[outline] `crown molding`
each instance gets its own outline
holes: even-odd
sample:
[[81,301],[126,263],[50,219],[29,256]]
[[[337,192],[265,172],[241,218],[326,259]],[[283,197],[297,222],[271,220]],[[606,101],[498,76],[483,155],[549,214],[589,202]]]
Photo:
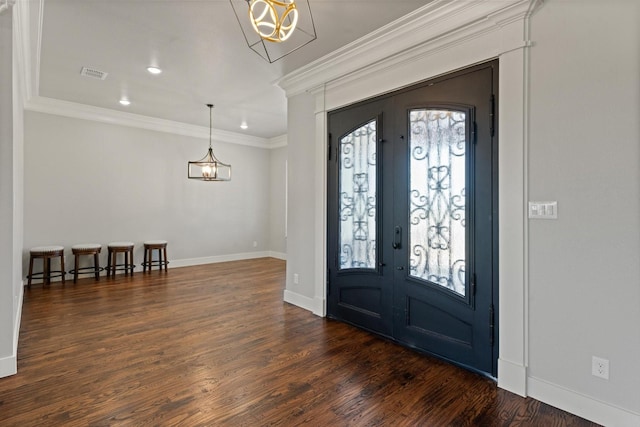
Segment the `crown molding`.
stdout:
[[16,0],[0,0],[0,14],[4,13],[6,11],[10,10],[13,5],[14,5]]
[[[29,1],[18,1],[16,8],[18,19],[14,21],[14,34],[16,38],[16,59],[17,74],[20,78],[20,86],[23,104],[25,110],[93,121],[204,139],[209,139],[209,128],[190,124],[108,109],[46,97],[39,96],[39,76],[43,28],[44,0],[33,0]],[[286,145],[286,136],[269,139],[213,128],[211,137],[217,141],[265,149],[277,148]],[[7,8],[15,4],[17,0],[0,0],[0,8]],[[38,17],[32,26],[30,16]],[[34,42],[32,46],[32,37]]]
[[[360,78],[364,69],[369,73],[399,62],[412,60],[419,56],[424,56],[451,46],[502,28],[512,22],[525,18],[541,2],[537,0],[506,0],[502,1],[482,0],[470,2],[462,2],[451,0],[435,0],[427,5],[289,74],[275,83],[286,91],[287,97],[303,93],[338,79],[344,79],[353,74],[353,78]],[[528,44],[520,36],[520,41],[507,40],[495,55],[523,47]]]
[[288,145],[288,138],[287,134],[286,134],[278,136],[269,139],[269,147],[270,149],[274,149],[278,148],[285,147]]
[[[209,139],[209,128],[195,125],[124,112],[44,97],[34,96],[25,103],[25,109],[29,111],[44,113],[80,119],[124,126],[204,139]],[[213,129],[212,138],[216,141],[253,147],[267,149],[271,148],[269,139],[251,136],[223,130]]]

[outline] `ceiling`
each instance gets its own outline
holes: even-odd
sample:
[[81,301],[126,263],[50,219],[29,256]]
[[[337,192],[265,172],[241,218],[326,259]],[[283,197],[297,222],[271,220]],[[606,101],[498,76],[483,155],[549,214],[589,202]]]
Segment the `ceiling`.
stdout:
[[[215,104],[213,128],[264,138],[276,137],[286,133],[286,98],[283,90],[274,83],[283,76],[427,4],[431,0],[309,0],[317,34],[316,40],[271,65],[248,47],[229,0],[44,0],[41,28],[39,96],[184,123],[209,127],[209,115],[205,103]],[[105,80],[81,76],[80,71],[85,66],[109,73]],[[150,75],[145,69],[151,65],[159,66],[163,71],[160,75]],[[128,98],[132,104],[125,107],[118,103],[122,96]],[[239,129],[241,122],[247,122],[248,130]]]

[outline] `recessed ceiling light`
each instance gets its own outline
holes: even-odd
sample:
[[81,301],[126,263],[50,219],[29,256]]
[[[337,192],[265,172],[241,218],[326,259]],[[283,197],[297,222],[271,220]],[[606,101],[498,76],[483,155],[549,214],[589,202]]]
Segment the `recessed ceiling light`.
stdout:
[[148,66],[150,67],[147,67],[147,71],[152,74],[156,75],[162,73],[162,71],[160,68],[152,66]]
[[240,128],[244,130],[248,129],[248,126],[246,122],[242,122],[240,126]]
[[128,99],[124,98],[122,98],[119,102],[121,105],[126,106],[130,105],[130,101]]

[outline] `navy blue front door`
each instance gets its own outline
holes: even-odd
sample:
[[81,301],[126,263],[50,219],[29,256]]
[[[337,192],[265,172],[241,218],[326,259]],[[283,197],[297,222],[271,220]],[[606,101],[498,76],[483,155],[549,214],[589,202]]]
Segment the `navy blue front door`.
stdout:
[[497,347],[495,343],[497,288],[497,137],[495,133],[495,91],[497,83],[497,61],[461,71],[390,94],[329,113],[328,216],[328,315],[387,337],[403,344],[488,374],[496,375]]

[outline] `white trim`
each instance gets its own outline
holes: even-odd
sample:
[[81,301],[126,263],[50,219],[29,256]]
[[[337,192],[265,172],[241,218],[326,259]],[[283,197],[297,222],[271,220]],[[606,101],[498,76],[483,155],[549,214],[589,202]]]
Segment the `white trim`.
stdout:
[[30,62],[35,62],[35,66],[30,71],[32,79],[30,82],[30,95],[39,95],[40,81],[41,59],[43,27],[44,17],[44,8],[45,0],[37,0],[38,10],[38,18],[36,38],[36,50],[35,55]]
[[13,346],[11,355],[0,359],[0,378],[1,378],[17,374],[17,357],[19,333],[20,329],[24,290],[24,286],[20,286],[19,294],[16,296],[18,300],[17,303],[17,310],[15,310],[15,317],[13,320]]
[[0,359],[0,378],[1,378],[17,374],[17,359],[15,351],[12,355]]
[[261,258],[272,257],[272,252],[266,251],[262,251],[260,252],[240,253],[205,257],[176,260],[170,260],[168,268],[175,268],[200,265],[218,263],[242,260],[245,260]]
[[15,80],[22,98],[21,103],[23,107],[31,93],[30,80],[29,38],[29,12],[30,2],[26,1],[22,1],[17,4],[15,10],[17,18],[13,20],[13,40],[15,72],[14,80]]
[[290,290],[285,290],[284,293],[283,300],[288,303],[299,307],[307,310],[319,316],[324,311],[325,301],[321,299],[315,298],[310,298],[306,296],[293,292]]
[[272,251],[268,251],[270,252],[267,252],[269,257],[286,261],[287,257],[287,254],[285,253],[278,252]]
[[[378,72],[382,68],[392,67],[398,62],[407,61],[432,52],[449,49],[454,44],[461,43],[522,18],[529,11],[530,0],[506,0],[498,2],[485,0],[470,2],[458,2],[450,0],[436,0],[423,7],[283,77],[276,83],[285,90],[288,97],[308,91],[309,89],[340,78],[358,79],[367,74]],[[520,47],[521,41],[511,46],[505,44],[498,47],[502,52]]]
[[533,377],[528,377],[528,395],[538,400],[566,411],[576,414],[593,422],[611,427],[617,427],[640,426],[640,414],[632,412],[582,394],[576,391],[567,389],[558,385]]
[[525,366],[519,363],[515,363],[499,358],[498,361],[498,373],[497,378],[499,387],[526,398],[526,374],[527,374]]
[[326,258],[327,202],[327,149],[328,145],[327,136],[325,86],[314,89],[315,101],[315,157],[315,179],[314,183],[315,205],[314,237],[317,249],[323,256],[316,256],[314,268],[315,271],[314,298],[318,301],[322,301],[322,305],[312,312],[322,317],[326,316],[326,304],[327,262]]
[[[261,258],[273,258],[286,260],[286,254],[272,251],[259,251],[261,252],[238,253],[187,259],[169,260],[168,269],[209,264],[243,260],[247,260]],[[134,273],[141,273],[142,271],[140,265],[134,263]],[[68,281],[73,280],[73,275],[69,273],[65,273],[65,280]],[[50,280],[52,283],[57,282],[61,282],[61,277],[57,277]],[[116,275],[126,274],[124,270],[117,270]],[[41,281],[39,278],[38,281],[32,284],[32,286],[41,285]],[[106,277],[106,270],[100,274],[102,277]]]
[[270,149],[274,149],[278,148],[285,147],[288,145],[288,138],[287,134],[271,138],[268,140],[268,144]]
[[10,10],[13,5],[15,4],[15,0],[0,0],[0,14],[4,13],[6,11]]
[[[31,111],[119,125],[204,139],[209,139],[209,128],[200,126],[119,111],[60,100],[37,96],[30,99],[26,102],[25,109]],[[212,138],[216,141],[260,148],[269,148],[269,143],[267,139],[221,130],[213,129]]]

